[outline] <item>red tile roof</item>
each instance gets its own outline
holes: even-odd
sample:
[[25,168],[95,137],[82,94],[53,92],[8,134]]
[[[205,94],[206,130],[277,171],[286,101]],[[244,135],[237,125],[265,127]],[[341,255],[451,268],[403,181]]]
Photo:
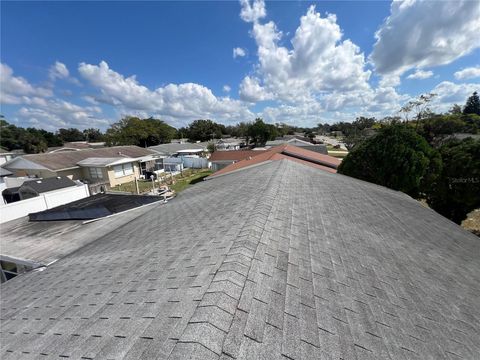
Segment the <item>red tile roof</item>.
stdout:
[[268,161],[272,161],[286,159],[304,164],[305,165],[317,168],[330,172],[335,173],[337,168],[342,161],[332,156],[322,154],[295,146],[286,144],[275,147],[256,155],[237,162],[226,167],[218,171],[211,175],[211,177],[224,174],[247,167],[255,165]]
[[253,157],[266,152],[265,150],[232,150],[230,151],[216,151],[212,153],[209,159],[211,162],[216,161],[238,161],[246,159]]

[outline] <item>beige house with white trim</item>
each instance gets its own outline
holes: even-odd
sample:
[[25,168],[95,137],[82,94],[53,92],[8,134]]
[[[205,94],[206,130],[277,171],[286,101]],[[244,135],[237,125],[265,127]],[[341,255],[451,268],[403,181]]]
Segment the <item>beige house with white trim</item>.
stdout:
[[6,163],[2,167],[10,171],[16,176],[34,176],[44,178],[59,176],[66,176],[73,180],[80,180],[93,185],[104,185],[108,187],[113,187],[120,184],[127,183],[139,178],[142,172],[154,170],[155,162],[158,155],[153,151],[135,146],[117,146],[108,148],[75,150],[50,153],[26,155],[17,157]]

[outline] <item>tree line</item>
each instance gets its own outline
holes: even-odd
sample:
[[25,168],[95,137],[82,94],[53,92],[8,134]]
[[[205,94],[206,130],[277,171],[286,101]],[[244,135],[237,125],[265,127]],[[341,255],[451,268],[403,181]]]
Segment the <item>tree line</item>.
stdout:
[[203,141],[209,141],[227,136],[245,138],[250,145],[262,145],[269,140],[273,140],[277,137],[296,132],[304,132],[311,129],[301,128],[284,124],[269,124],[258,118],[251,122],[241,122],[235,125],[226,126],[207,119],[195,120],[186,127],[176,129],[160,119],[150,118],[144,119],[136,117],[128,116],[113,124],[104,132],[96,128],[89,128],[82,131],[75,128],[62,128],[54,132],[30,127],[26,128],[20,127],[10,123],[2,116],[0,120],[0,147],[7,150],[22,150],[28,154],[46,152],[48,148],[60,147],[69,142],[81,141],[94,142],[105,142],[107,146],[126,145],[134,145],[145,147],[166,143],[176,138],[187,139],[192,142]]
[[43,129],[18,127],[13,124],[8,123],[4,117],[0,114],[0,147],[6,150],[22,150],[27,154],[45,152],[49,148],[63,146],[66,142],[83,141],[95,142],[104,141],[104,134],[98,129],[92,128],[86,129],[82,131],[76,128],[60,129],[55,132],[51,132]]

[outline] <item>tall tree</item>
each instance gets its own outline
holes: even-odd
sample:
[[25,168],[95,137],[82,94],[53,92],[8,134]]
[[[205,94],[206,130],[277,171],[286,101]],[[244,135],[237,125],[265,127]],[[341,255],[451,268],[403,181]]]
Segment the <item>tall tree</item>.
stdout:
[[455,103],[449,110],[449,113],[452,114],[462,114],[462,107],[459,105]]
[[467,99],[463,112],[465,114],[473,114],[480,115],[480,100],[477,92],[475,92]]
[[57,136],[63,140],[65,142],[85,141],[84,140],[84,136],[82,132],[79,129],[73,128],[64,129],[66,128],[60,128],[57,132]]
[[442,158],[443,166],[439,177],[427,191],[427,202],[433,209],[457,223],[461,223],[468,213],[476,208],[480,207],[480,140],[474,140],[470,137],[462,141],[456,140],[451,141],[442,146],[439,150]]
[[411,128],[404,125],[392,125],[380,129],[378,133],[353,149],[342,162],[338,170],[340,173],[402,191],[416,198],[435,178],[441,166],[441,160],[437,152],[419,135]]
[[117,123],[115,123],[107,130],[105,138],[108,145],[135,145],[143,147],[151,146],[169,142],[176,136],[176,129],[167,124],[162,120],[151,118],[145,119],[141,119],[137,117],[125,117]]
[[84,140],[88,142],[100,142],[104,141],[105,136],[104,135],[99,129],[95,128],[88,128],[84,130],[83,131]]
[[222,132],[222,126],[210,120],[199,119],[201,120],[196,120],[191,123],[188,127],[187,134],[188,132],[188,137],[190,141],[206,141],[211,140],[214,138],[221,138]]
[[275,125],[270,124],[266,124],[261,118],[257,118],[253,123],[249,125],[247,133],[248,137],[250,138],[252,143],[256,146],[260,145],[264,145],[268,140],[274,140],[277,135],[277,131]]
[[25,132],[22,139],[24,152],[28,154],[34,154],[39,153],[46,152],[48,148],[48,144],[47,143],[43,137],[34,135],[30,132]]

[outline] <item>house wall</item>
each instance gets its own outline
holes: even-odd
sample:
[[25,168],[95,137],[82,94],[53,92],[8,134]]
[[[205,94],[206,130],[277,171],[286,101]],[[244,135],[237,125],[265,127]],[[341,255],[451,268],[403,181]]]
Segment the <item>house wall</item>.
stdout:
[[26,170],[22,170],[12,169],[14,170],[10,170],[14,175],[16,177],[32,176],[36,176],[40,178],[47,178],[57,176],[57,174],[58,173],[47,170],[33,169]]
[[0,165],[2,165],[12,159],[14,157],[10,154],[3,154],[1,155],[0,156]]
[[214,171],[218,171],[222,169],[231,164],[235,163],[236,162],[232,160],[228,160],[226,161],[217,161],[211,162],[211,169]]
[[15,176],[19,177],[26,176],[36,176],[40,178],[47,178],[59,176],[64,176],[68,177],[73,180],[79,180],[84,178],[83,173],[81,168],[75,168],[67,170],[59,171],[53,171],[42,169],[17,170],[12,170]]
[[107,170],[107,178],[109,182],[111,187],[112,187],[125,183],[132,182],[136,178],[138,179],[140,174],[140,170],[137,162],[133,163],[132,162],[134,172],[133,174],[120,177],[115,177],[115,172],[113,167],[108,167]]
[[56,176],[65,176],[73,180],[80,180],[84,179],[83,169],[79,168],[75,168],[75,169],[64,170],[62,171],[58,171]]
[[109,181],[108,171],[107,168],[100,168],[102,172],[102,179],[97,178],[93,178],[91,177],[89,167],[85,167],[81,168],[81,179],[88,180],[88,182],[93,184],[96,183],[108,183]]

